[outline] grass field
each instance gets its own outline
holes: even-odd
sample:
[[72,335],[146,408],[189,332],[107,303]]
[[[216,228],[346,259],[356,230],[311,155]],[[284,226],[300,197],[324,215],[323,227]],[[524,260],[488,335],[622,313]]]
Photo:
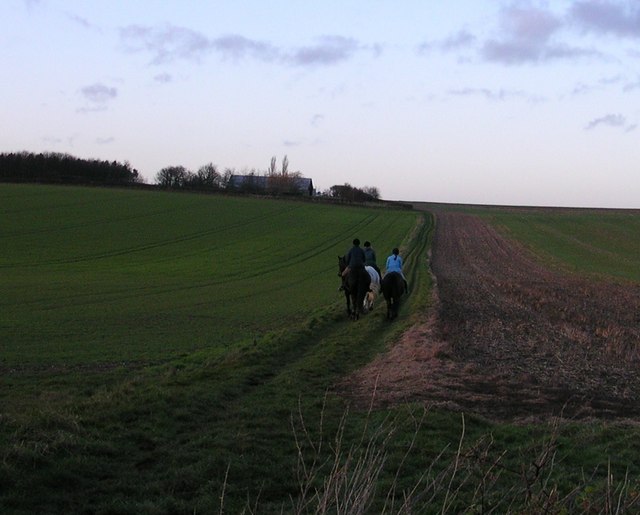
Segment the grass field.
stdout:
[[[369,413],[351,410],[334,391],[335,382],[388,347],[430,304],[431,281],[427,266],[432,224],[428,213],[323,205],[291,201],[154,192],[2,184],[0,188],[0,507],[2,513],[232,513],[317,512],[324,499],[332,513],[340,506],[369,506],[369,512],[399,512],[403,497],[415,500],[414,512],[504,511],[510,500],[533,507],[574,491],[571,507],[602,506],[608,497],[638,489],[638,429],[608,423],[512,426],[441,411],[424,414],[421,406],[409,405]],[[407,263],[411,293],[394,323],[387,322],[381,305],[357,322],[346,320],[343,296],[337,292],[337,255],[346,251],[353,236],[372,240],[381,262],[390,247],[400,245]]]
[[534,208],[516,208],[444,205],[439,205],[424,203],[422,209],[450,209],[477,214],[486,218],[499,227],[511,237],[521,242],[552,266],[557,266],[576,273],[640,282],[640,210],[609,210]]
[[308,203],[129,191],[3,185],[0,194],[2,208],[0,268],[2,275],[0,306],[8,333],[2,358],[6,365],[56,361],[74,363],[163,360],[200,349],[228,348],[235,342],[254,338],[265,331],[289,326],[306,318],[313,309],[336,300],[336,257],[346,251],[355,235],[374,241],[382,257],[412,228],[416,214],[360,209],[337,209]]
[[[302,394],[315,406],[335,378],[370,357],[403,324],[387,325],[381,308],[355,326],[346,320],[343,295],[338,292],[337,257],[348,249],[354,236],[371,240],[383,259],[386,249],[401,244],[408,262],[424,260],[428,224],[416,225],[421,216],[407,211],[327,206],[310,203],[140,191],[13,185],[0,185],[2,213],[0,263],[2,402],[2,499],[6,507],[56,511],[88,509],[140,512],[147,502],[161,513],[173,502],[182,510],[191,503],[218,503],[220,475],[228,464],[255,469],[255,473],[231,471],[237,490],[272,477],[282,446],[276,445],[273,453],[251,450],[257,445],[271,445],[280,438],[290,444],[292,431],[287,421]],[[217,492],[166,494],[174,480],[196,489],[215,483]],[[417,288],[412,303],[425,302],[426,294]],[[131,490],[139,477],[146,478],[135,494]],[[84,488],[97,490],[87,498]],[[281,469],[273,480],[281,484]],[[266,462],[249,459],[254,454]]]
[[640,212],[601,211],[580,213],[570,212],[560,212],[517,214],[492,214],[490,218],[497,224],[505,228],[511,236],[526,244],[543,257],[574,272],[605,276],[640,282]]

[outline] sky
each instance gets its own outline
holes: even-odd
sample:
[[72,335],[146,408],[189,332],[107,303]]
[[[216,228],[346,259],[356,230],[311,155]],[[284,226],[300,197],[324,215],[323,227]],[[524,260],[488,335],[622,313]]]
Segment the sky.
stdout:
[[166,166],[183,166],[192,171],[208,163],[242,172],[265,172],[275,155],[279,166],[286,155],[290,170],[311,178],[320,192],[336,184],[378,188],[383,199],[453,203],[544,206],[640,208],[640,0],[520,1],[480,0],[223,0],[2,0],[0,7],[0,152],[61,152],[84,158],[128,162],[149,182]]

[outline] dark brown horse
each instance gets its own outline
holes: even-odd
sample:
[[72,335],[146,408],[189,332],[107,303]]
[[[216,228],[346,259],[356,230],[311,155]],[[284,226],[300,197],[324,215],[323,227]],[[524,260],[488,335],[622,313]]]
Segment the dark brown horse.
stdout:
[[347,266],[346,261],[344,256],[338,256],[339,270],[338,274],[342,280],[342,284],[341,288],[345,293],[348,314],[353,320],[358,320],[360,315],[363,311],[363,307],[364,299],[370,287],[371,278],[364,268],[351,270],[344,277],[343,273]]
[[397,272],[389,272],[382,278],[381,285],[381,289],[387,305],[387,319],[391,320],[397,317],[400,300],[405,291],[405,283],[401,274]]

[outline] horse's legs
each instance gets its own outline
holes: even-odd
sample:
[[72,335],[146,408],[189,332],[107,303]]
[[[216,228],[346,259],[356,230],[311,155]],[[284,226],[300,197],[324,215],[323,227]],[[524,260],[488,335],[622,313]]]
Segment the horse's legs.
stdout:
[[358,320],[360,311],[358,304],[358,298],[357,291],[353,296],[351,300],[352,300],[352,308],[353,310],[352,317],[354,320]]

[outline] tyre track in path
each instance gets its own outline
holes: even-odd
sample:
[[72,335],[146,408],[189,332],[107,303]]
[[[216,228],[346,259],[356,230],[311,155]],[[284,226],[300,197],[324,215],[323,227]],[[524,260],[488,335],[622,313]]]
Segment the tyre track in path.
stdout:
[[623,285],[566,274],[544,267],[522,247],[507,239],[478,217],[466,214],[442,211],[437,213],[431,267],[436,280],[431,311],[389,351],[346,381],[346,392],[358,402],[369,403],[375,390],[375,403],[382,406],[404,402],[421,402],[477,414],[495,420],[532,420],[554,416],[579,419],[592,418],[626,418],[640,420],[640,285]]

